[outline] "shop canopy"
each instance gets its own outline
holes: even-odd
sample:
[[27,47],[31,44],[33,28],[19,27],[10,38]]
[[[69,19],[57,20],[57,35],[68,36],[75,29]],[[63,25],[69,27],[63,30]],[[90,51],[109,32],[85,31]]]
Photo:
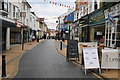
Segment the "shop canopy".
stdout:
[[15,21],[5,18],[1,16],[0,17],[0,22],[2,23],[2,27],[16,27],[16,25]]
[[74,22],[74,11],[72,12],[69,14],[67,14],[69,15],[65,17],[64,20],[65,23],[67,23],[71,22],[69,23]]

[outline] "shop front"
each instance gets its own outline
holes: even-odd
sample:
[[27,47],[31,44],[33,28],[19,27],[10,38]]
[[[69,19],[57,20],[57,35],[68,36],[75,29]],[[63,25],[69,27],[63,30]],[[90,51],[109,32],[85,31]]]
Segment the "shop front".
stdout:
[[10,43],[11,45],[16,44],[20,44],[21,42],[21,29],[19,28],[10,28],[11,32],[10,30]]
[[83,16],[83,17],[79,19],[79,35],[80,39],[78,39],[82,42],[88,42],[89,40],[89,15],[87,15]]
[[[17,22],[16,23],[16,27],[11,27],[10,30],[10,43],[11,45],[22,44],[22,41],[24,37],[24,42],[28,42],[29,41],[29,37],[30,29],[29,30],[27,25],[26,27],[24,24]],[[23,38],[22,39],[22,37],[23,37]]]
[[80,41],[79,40],[79,20],[78,20],[74,22],[72,26],[72,39]]
[[105,46],[108,47],[120,47],[120,3],[114,5],[110,8],[110,12],[109,9],[104,10],[106,22],[105,29]]
[[104,43],[105,35],[105,23],[104,10],[105,9],[101,8],[91,13],[89,17],[89,22],[90,36],[90,41],[93,42]]
[[2,21],[2,51],[7,50],[10,48],[10,28],[15,28],[16,27],[16,23],[14,21],[7,19],[3,18],[1,19]]
[[72,12],[69,14],[67,14],[69,15],[64,18],[64,24],[66,25],[65,29],[67,29],[65,32],[65,36],[66,40],[68,40],[72,39],[72,25],[74,21],[74,11]]

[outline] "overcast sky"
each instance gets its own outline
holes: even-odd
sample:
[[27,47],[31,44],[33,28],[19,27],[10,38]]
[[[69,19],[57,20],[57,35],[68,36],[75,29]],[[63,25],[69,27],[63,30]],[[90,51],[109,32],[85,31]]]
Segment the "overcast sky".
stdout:
[[[57,17],[67,12],[68,8],[64,7],[63,7],[59,5],[58,4],[62,4],[69,5],[73,8],[75,4],[74,5],[75,0],[46,0],[49,2],[47,3],[48,2],[44,2],[44,0],[26,0],[31,3],[30,4],[32,7],[31,11],[34,11],[38,17],[47,19],[49,20],[45,20],[45,21],[48,26],[48,28],[50,28],[55,29],[55,28],[57,24],[56,23],[57,19],[53,19],[51,18]],[[50,1],[53,2],[59,3],[56,5],[49,3]]]

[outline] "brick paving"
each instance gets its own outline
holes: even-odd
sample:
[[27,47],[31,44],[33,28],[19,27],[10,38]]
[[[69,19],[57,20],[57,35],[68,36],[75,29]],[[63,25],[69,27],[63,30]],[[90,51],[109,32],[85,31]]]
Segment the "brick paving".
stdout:
[[[6,69],[6,74],[10,76],[8,77],[11,78],[15,76],[18,71],[19,60],[21,59],[22,55],[26,53],[26,52],[34,47],[38,44],[39,44],[39,43],[35,41],[33,42],[25,43],[24,45],[24,49],[23,51],[21,47],[23,47],[21,45],[17,45],[10,48],[10,50],[4,51],[3,54],[4,55],[6,55],[6,64],[7,62]],[[2,64],[0,61],[0,76],[2,73],[1,74],[2,67],[1,69]],[[2,60],[1,56],[2,56],[1,54],[0,56],[0,60]]]

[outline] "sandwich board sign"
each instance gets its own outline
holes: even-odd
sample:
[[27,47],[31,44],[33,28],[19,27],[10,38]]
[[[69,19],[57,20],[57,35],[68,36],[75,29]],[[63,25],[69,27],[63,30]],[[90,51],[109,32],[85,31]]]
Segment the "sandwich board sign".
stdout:
[[67,56],[66,60],[69,61],[71,59],[69,58],[74,58],[78,59],[79,62],[79,60],[78,47],[78,41],[74,40],[68,40],[67,51],[66,58]]
[[93,47],[83,47],[83,57],[85,69],[85,75],[86,73],[86,69],[95,69],[99,68],[99,72],[101,73],[100,67],[99,63],[98,52],[97,48]]
[[120,54],[118,49],[102,49],[102,59],[101,68],[104,69],[120,69],[119,65],[120,59]]

